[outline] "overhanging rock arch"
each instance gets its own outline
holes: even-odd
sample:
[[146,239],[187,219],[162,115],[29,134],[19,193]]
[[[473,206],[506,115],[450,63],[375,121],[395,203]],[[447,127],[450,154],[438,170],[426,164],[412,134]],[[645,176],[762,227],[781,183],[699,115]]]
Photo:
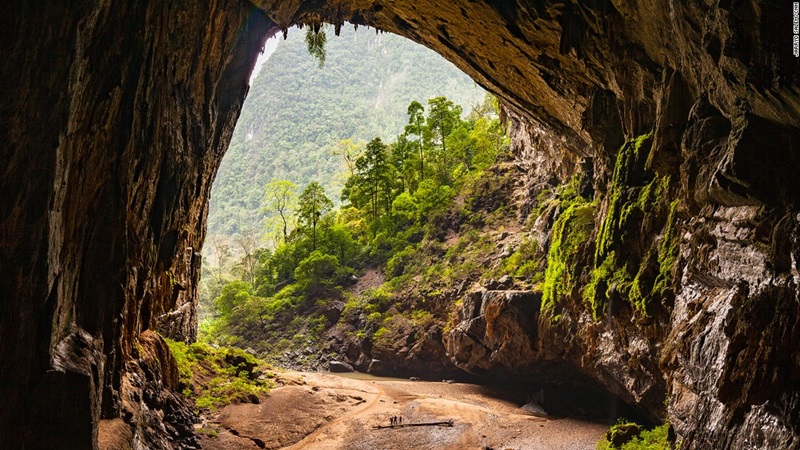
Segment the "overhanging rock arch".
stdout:
[[[759,386],[771,378],[797,386],[797,341],[796,274],[798,186],[792,175],[798,167],[796,143],[800,121],[797,60],[791,54],[791,15],[784,5],[769,1],[707,2],[539,1],[260,1],[152,2],[125,0],[112,2],[43,2],[21,5],[0,14],[0,31],[6,51],[0,66],[0,120],[3,145],[0,155],[0,322],[0,448],[93,448],[99,419],[123,416],[125,370],[148,371],[128,365],[138,354],[133,345],[144,330],[159,328],[177,337],[192,338],[195,329],[194,298],[210,185],[233,129],[255,57],[266,35],[299,23],[356,23],[400,34],[436,50],[501,98],[521,136],[549,143],[550,162],[566,152],[595,158],[596,176],[608,180],[613,153],[623,140],[654,129],[655,163],[679,176],[678,165],[697,165],[692,156],[700,154],[712,169],[690,169],[694,175],[680,181],[685,197],[699,198],[687,214],[697,216],[700,206],[732,208],[765,205],[776,212],[784,234],[772,240],[774,263],[766,272],[778,280],[756,293],[786,311],[764,339],[742,324],[716,333],[720,351],[735,344],[782,349],[789,356],[749,355],[764,368],[753,377],[743,374],[734,355],[709,375],[699,376],[686,311],[674,314],[669,328],[679,334],[653,338],[678,343],[665,349],[661,366],[675,396],[670,405],[680,432],[699,447],[749,437],[761,421],[777,416],[788,425],[771,430],[775,440],[798,435],[797,389]],[[716,301],[729,305],[744,303],[754,278],[732,282],[719,266]],[[693,427],[706,413],[730,417],[716,434],[693,435]],[[708,396],[694,410],[686,405],[692,396]],[[695,297],[713,298],[698,287]],[[609,374],[601,382],[621,384]],[[705,150],[709,135],[718,144]]]

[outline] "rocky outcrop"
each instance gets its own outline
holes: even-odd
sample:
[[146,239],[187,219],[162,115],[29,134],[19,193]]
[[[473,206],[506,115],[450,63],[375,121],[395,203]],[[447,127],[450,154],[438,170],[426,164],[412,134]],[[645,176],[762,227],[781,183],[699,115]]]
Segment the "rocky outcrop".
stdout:
[[[465,2],[340,0],[316,1],[219,1],[191,3],[125,1],[18,4],[0,16],[4,58],[0,63],[2,140],[0,182],[0,399],[0,446],[7,448],[95,448],[98,421],[123,417],[123,387],[138,338],[144,330],[159,329],[175,337],[192,339],[195,326],[194,299],[210,183],[228,143],[256,54],[266,36],[297,23],[350,22],[401,34],[438,51],[500,97],[520,138],[525,132],[531,186],[554,186],[581,169],[596,203],[580,210],[552,207],[539,229],[545,234],[570,238],[570,224],[579,219],[591,235],[585,244],[561,251],[573,289],[552,298],[558,314],[536,326],[539,357],[568,361],[620,396],[660,416],[659,401],[668,391],[670,418],[685,447],[800,447],[800,413],[798,409],[798,228],[800,113],[800,63],[791,54],[791,16],[788,3],[750,0],[728,1]],[[611,284],[599,271],[612,252],[626,253],[631,280]],[[655,192],[668,202],[650,211],[633,201]],[[496,349],[498,335],[484,333],[475,340]],[[582,286],[595,286],[587,307]],[[498,318],[513,312],[506,303]],[[622,146],[650,132],[652,137]]]
[[455,365],[469,372],[478,370],[496,377],[502,373],[521,373],[531,364],[537,362],[538,332],[537,325],[542,296],[529,291],[493,291],[475,291],[465,297],[462,304],[460,321],[454,330],[446,338],[448,354]]
[[179,377],[177,364],[163,338],[151,331],[146,331],[140,335],[134,358],[128,362],[120,385],[121,413],[120,418],[112,418],[100,420],[98,430],[99,448],[144,450],[199,449],[199,445],[194,434],[194,423],[196,419],[193,405],[177,392]]

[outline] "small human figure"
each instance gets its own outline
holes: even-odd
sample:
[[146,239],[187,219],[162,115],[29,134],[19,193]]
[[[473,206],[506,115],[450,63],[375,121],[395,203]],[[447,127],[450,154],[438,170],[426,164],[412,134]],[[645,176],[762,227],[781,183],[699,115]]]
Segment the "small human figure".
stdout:
[[402,416],[399,416],[399,424],[402,425],[403,420]]

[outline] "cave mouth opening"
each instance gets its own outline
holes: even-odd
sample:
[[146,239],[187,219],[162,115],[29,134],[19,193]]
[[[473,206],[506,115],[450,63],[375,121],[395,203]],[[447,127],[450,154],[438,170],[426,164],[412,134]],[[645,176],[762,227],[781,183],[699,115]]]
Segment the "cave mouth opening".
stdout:
[[[548,368],[548,373],[558,376],[543,377],[541,381],[533,381],[519,378],[501,379],[490,374],[475,375],[460,371],[443,373],[448,378],[483,385],[486,389],[487,395],[508,400],[523,405],[532,401],[543,407],[550,415],[579,418],[606,423],[613,423],[621,417],[649,426],[656,424],[652,419],[586,375],[564,363],[557,370]],[[250,77],[251,91],[244,105],[231,142],[231,147],[255,139],[254,123],[248,108],[248,102],[254,94],[258,95],[254,87],[256,76],[263,68],[264,62],[260,56],[253,73]],[[218,208],[214,203],[216,198],[212,194],[209,218],[209,231],[208,238],[213,241],[218,226],[215,212]],[[423,379],[441,379],[441,373],[421,374],[402,370],[387,376],[419,376]],[[271,32],[272,37],[266,42],[267,54],[275,51],[275,41],[287,38]],[[215,190],[221,173],[225,177],[227,160],[223,159],[222,165],[215,179]],[[312,65],[317,63],[303,49],[300,56],[310,59]],[[348,39],[347,35],[328,40],[328,45],[339,40]],[[289,29],[289,35],[303,34],[303,30]],[[284,110],[279,102],[272,102],[272,106]],[[377,35],[377,33],[361,30],[362,34]],[[298,92],[298,89],[288,89],[283,92]],[[248,172],[248,179],[253,179],[253,172]],[[325,63],[329,65],[334,62],[328,58]],[[230,159],[230,147],[225,157]],[[295,120],[291,120],[298,127],[302,127]],[[213,247],[210,253],[219,253]],[[253,167],[262,168],[265,166],[257,164]],[[329,68],[321,67],[322,73]]]

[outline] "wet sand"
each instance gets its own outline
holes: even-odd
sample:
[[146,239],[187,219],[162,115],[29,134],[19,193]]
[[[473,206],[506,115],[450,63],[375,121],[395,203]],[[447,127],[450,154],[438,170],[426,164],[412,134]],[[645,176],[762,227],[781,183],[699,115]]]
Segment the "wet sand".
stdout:
[[[203,448],[208,450],[267,449],[351,450],[448,449],[591,450],[609,426],[575,419],[537,416],[521,409],[519,404],[495,398],[489,390],[479,385],[380,378],[360,375],[341,376],[337,374],[286,372],[279,375],[285,386],[275,389],[258,404],[229,405],[207,419],[200,436]],[[401,416],[404,424],[453,420],[453,427],[435,426],[375,428],[390,425],[391,416]]]

